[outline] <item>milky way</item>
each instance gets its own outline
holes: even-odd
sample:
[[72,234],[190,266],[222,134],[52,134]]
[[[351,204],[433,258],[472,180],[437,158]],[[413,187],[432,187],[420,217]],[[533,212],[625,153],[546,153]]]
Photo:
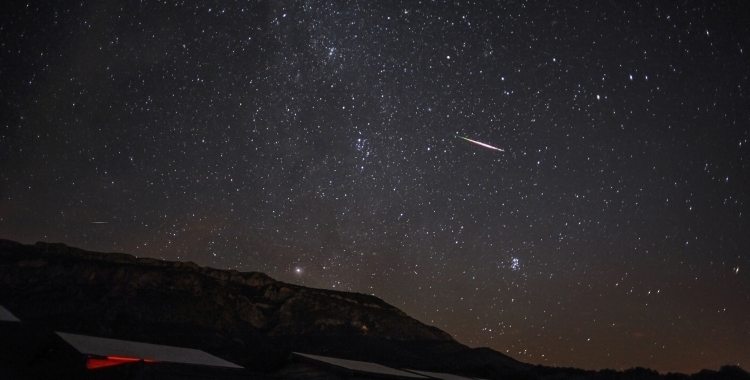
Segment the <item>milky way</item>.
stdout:
[[[623,1],[477,3],[341,1],[172,2],[42,2],[5,8],[0,26],[0,237],[25,242],[60,242],[90,250],[113,251],[242,271],[262,271],[280,280],[309,286],[373,294],[470,346],[487,346],[529,363],[597,369],[639,367],[688,372],[734,363],[750,369],[750,80],[750,22],[746,8],[709,2]],[[505,149],[503,154],[455,137],[464,136]]]

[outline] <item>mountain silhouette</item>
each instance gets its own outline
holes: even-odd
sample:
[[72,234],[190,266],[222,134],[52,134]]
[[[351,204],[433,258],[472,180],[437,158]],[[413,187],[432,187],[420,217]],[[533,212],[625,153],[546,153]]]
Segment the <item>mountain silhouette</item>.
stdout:
[[694,375],[672,374],[662,375],[655,371],[644,369],[588,371],[582,369],[535,366],[521,362],[489,348],[471,348],[457,342],[448,333],[410,317],[397,308],[372,295],[312,288],[281,282],[259,272],[242,272],[201,267],[191,262],[178,262],[136,257],[128,254],[93,252],[58,244],[40,242],[30,246],[0,238],[0,303],[27,325],[39,330],[56,331],[198,349],[242,366],[251,371],[273,373],[287,364],[291,351],[377,363],[393,367],[458,374],[487,379],[663,379],[667,380],[750,379],[750,375],[739,367],[727,366],[718,371],[705,370]]

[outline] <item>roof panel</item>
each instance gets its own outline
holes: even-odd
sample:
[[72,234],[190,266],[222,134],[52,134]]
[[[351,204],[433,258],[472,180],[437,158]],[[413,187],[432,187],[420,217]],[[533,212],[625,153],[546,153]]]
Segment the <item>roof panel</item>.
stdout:
[[294,352],[293,354],[337,367],[357,373],[385,377],[391,377],[415,379],[426,379],[426,377],[416,374],[392,368],[374,363],[349,360],[313,355]]
[[433,378],[437,379],[446,380],[472,380],[472,378],[463,377],[458,375],[443,373],[423,371],[414,370],[408,369],[404,369],[407,371],[419,374]]
[[0,304],[0,321],[11,322],[20,322],[20,320],[4,307]]
[[57,332],[55,333],[83,354],[102,356],[128,357],[166,362],[234,368],[243,368],[237,365],[199,350],[194,349],[152,344],[89,336]]

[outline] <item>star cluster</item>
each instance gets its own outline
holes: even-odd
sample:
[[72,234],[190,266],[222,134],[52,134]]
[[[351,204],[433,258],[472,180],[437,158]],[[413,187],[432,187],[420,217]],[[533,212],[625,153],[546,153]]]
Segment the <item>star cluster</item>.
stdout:
[[[262,271],[284,282],[373,294],[472,346],[487,346],[529,363],[598,369],[639,367],[688,372],[732,363],[750,368],[750,181],[750,31],[748,13],[737,3],[593,2],[281,1],[189,2],[62,1],[15,4],[0,23],[0,237],[30,243],[40,240],[245,271]],[[460,136],[497,147],[501,152],[470,143]]]

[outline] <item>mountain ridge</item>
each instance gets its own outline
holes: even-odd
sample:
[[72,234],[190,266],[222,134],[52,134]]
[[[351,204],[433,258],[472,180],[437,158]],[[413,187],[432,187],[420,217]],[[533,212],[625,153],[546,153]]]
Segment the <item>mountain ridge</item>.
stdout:
[[[23,320],[59,330],[114,338],[146,341],[199,348],[252,369],[267,371],[281,365],[292,350],[357,360],[376,361],[389,365],[429,370],[456,370],[460,365],[454,358],[470,355],[472,349],[455,341],[448,333],[410,317],[399,309],[372,295],[307,287],[278,281],[261,272],[243,272],[202,267],[194,263],[141,258],[125,253],[105,253],[88,251],[58,243],[41,242],[31,245],[0,239],[0,302]],[[518,370],[531,366],[496,352],[492,358],[473,365],[486,368],[478,372],[486,375],[511,369]]]
[[275,373],[287,365],[291,351],[377,363],[393,367],[464,375],[476,378],[512,380],[633,380],[637,379],[668,380],[750,379],[750,375],[740,367],[728,365],[718,371],[706,370],[690,375],[671,373],[664,375],[646,368],[633,368],[623,371],[549,367],[523,363],[487,347],[470,348],[454,340],[448,333],[410,317],[404,312],[373,295],[313,288],[278,281],[261,272],[243,272],[203,267],[191,262],[182,262],[136,257],[130,254],[93,252],[57,243],[39,242],[31,246],[0,238],[0,303],[33,330],[56,331],[199,349],[256,372]]

